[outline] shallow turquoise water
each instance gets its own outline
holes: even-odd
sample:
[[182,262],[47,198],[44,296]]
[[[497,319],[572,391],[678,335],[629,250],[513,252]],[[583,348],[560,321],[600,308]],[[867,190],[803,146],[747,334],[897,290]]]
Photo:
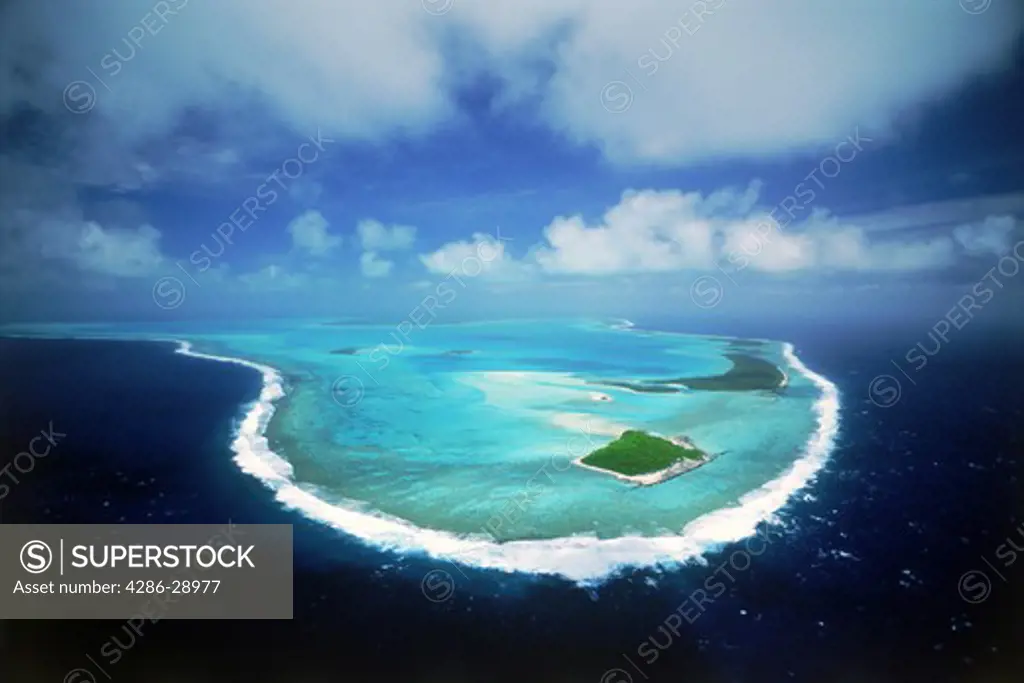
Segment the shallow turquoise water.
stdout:
[[[782,343],[765,342],[755,347],[731,347],[728,339],[637,331],[588,322],[511,322],[433,326],[403,330],[385,326],[337,326],[311,321],[237,325],[189,324],[123,327],[62,327],[63,332],[92,336],[189,339],[204,353],[245,358],[281,371],[287,396],[269,430],[271,447],[294,468],[288,473],[298,488],[322,501],[365,513],[397,518],[413,526],[502,541],[584,535],[603,539],[675,535],[704,515],[741,505],[743,497],[784,475],[802,455],[820,424],[814,407],[821,397],[820,387],[791,365]],[[570,461],[604,444],[624,428],[638,428],[665,435],[688,434],[702,449],[723,455],[695,471],[651,487],[637,487],[604,474],[576,467]],[[748,353],[773,362],[789,375],[789,384],[783,392],[689,392],[678,394],[641,394],[587,382],[721,374],[732,365],[722,354],[730,351]],[[357,349],[355,354],[330,354],[337,349]],[[601,393],[611,401],[594,400]]]

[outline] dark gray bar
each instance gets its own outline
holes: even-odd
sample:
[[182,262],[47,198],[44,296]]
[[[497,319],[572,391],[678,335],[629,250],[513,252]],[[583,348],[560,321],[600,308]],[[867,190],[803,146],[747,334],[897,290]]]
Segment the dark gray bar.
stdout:
[[0,619],[134,619],[154,622],[163,619],[292,619],[292,525],[228,524],[217,525],[0,525]]

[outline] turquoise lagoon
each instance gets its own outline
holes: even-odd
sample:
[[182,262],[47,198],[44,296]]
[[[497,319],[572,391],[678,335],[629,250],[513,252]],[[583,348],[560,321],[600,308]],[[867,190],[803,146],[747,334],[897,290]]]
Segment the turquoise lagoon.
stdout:
[[[827,458],[837,430],[838,398],[836,387],[804,366],[787,343],[636,330],[627,324],[536,321],[392,327],[325,321],[274,321],[257,323],[34,327],[19,331],[58,336],[180,340],[183,353],[254,366],[265,376],[262,395],[241,415],[233,447],[239,468],[263,481],[282,504],[371,544],[407,552],[421,552],[478,567],[560,575],[579,581],[596,581],[624,566],[670,565],[698,559],[708,548],[749,537],[811,479]],[[640,487],[573,464],[573,460],[611,441],[627,427],[669,436],[685,434],[717,458],[703,467],[654,486]],[[678,393],[642,393],[603,384],[723,374],[732,367],[726,353],[743,353],[770,361],[787,374],[787,385],[779,391],[682,391]]]

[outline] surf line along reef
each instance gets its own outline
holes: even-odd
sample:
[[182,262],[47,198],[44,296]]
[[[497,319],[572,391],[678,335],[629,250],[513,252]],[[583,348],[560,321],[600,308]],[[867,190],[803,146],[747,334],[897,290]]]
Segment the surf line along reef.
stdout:
[[698,448],[685,435],[667,439],[637,430],[626,430],[614,441],[574,461],[577,466],[608,474],[625,481],[643,486],[655,485],[690,471],[712,460],[714,456],[708,454]]

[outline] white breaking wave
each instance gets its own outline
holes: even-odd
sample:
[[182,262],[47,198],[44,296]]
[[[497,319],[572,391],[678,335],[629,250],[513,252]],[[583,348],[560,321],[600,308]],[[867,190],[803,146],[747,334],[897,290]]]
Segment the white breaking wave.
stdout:
[[796,356],[792,344],[785,344],[784,355],[788,362],[821,390],[821,396],[814,406],[818,427],[809,439],[801,456],[781,476],[742,496],[737,505],[708,513],[687,524],[679,534],[655,537],[632,536],[604,539],[583,535],[551,539],[498,542],[481,535],[460,535],[445,531],[421,528],[401,518],[358,509],[355,503],[327,502],[294,482],[292,465],[270,449],[264,433],[274,412],[274,403],[284,395],[282,376],[274,368],[238,358],[223,357],[195,352],[189,343],[179,340],[178,352],[195,357],[244,365],[261,372],[264,384],[259,397],[248,408],[231,445],[240,470],[261,480],[284,506],[374,546],[409,553],[421,553],[475,567],[512,572],[556,575],[581,583],[591,584],[604,580],[623,567],[673,566],[699,560],[706,551],[756,535],[757,524],[777,522],[776,514],[796,492],[808,485],[826,462],[834,446],[839,426],[839,393],[834,383],[808,369]]

